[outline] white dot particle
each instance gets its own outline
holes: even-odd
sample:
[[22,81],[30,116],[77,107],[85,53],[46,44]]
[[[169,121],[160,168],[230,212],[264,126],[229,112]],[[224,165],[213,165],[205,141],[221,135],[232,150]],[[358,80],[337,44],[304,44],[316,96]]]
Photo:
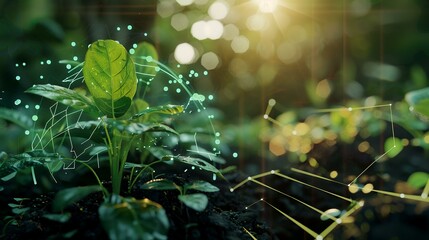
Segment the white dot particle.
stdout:
[[248,180],[252,180],[252,177],[249,176],[247,179]]
[[230,188],[230,192],[234,192],[234,189],[232,188]]
[[18,81],[22,78],[20,76],[16,76],[15,80],[16,79]]
[[29,129],[28,131],[27,129],[24,133],[26,134],[24,135],[29,135],[30,133]]
[[266,119],[268,119],[269,116],[266,114],[264,114],[263,118]]
[[74,42],[71,42],[71,46],[74,47],[76,46],[76,42],[72,41]]
[[405,194],[401,193],[400,196],[400,198],[404,198],[405,196]]

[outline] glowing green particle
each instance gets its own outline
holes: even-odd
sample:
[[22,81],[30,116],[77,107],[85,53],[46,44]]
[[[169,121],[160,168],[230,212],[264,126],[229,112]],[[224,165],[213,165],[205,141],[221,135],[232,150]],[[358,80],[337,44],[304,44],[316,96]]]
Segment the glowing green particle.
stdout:
[[180,93],[181,91],[180,87],[179,89],[178,87],[176,90],[177,93]]
[[185,84],[188,85],[191,83],[188,81],[186,81]]
[[130,49],[129,52],[131,55],[135,54],[135,49]]
[[18,106],[19,105],[20,105],[22,101],[20,99],[16,99],[18,100],[15,100],[14,104]]
[[209,95],[208,98],[209,100],[213,100],[214,98],[214,96],[213,95]]
[[220,140],[218,139],[216,139],[215,142],[215,144],[219,145],[220,144]]
[[192,70],[191,69],[190,74],[194,74],[195,72],[196,71]]
[[42,65],[44,65],[44,62],[42,61],[39,63]]
[[47,60],[46,62],[49,66],[51,64],[51,60]]
[[72,66],[70,65],[72,64],[67,64],[66,67],[66,69],[70,70]]
[[200,74],[196,73],[195,72],[194,77],[198,77],[199,75]]
[[116,30],[119,31],[122,29],[119,27],[117,27]]
[[160,71],[160,67],[155,67],[155,71],[158,72]]
[[218,133],[217,131],[215,134],[216,137],[219,137],[220,135],[219,131]]
[[29,135],[30,133],[29,129],[28,131],[27,129],[25,132],[25,135]]
[[184,75],[180,74],[177,76],[181,79],[184,77],[182,76]]
[[16,76],[15,80],[16,79],[18,81],[22,78],[20,76]]
[[144,36],[148,36],[148,34],[146,33],[144,33]]
[[33,115],[32,118],[33,121],[37,121],[38,120],[38,116],[37,115]]
[[238,157],[238,153],[234,152],[232,156],[234,157],[232,158],[237,158]]
[[29,107],[29,105],[25,105],[25,108],[28,109]]
[[162,89],[166,92],[168,91],[168,87],[166,86]]
[[153,60],[152,56],[147,56],[146,59],[146,61],[150,62],[154,61]]
[[180,68],[182,66],[179,64],[177,64],[177,68]]
[[42,79],[45,77],[42,75],[41,74],[39,78]]
[[77,61],[78,59],[77,55],[76,57],[75,55],[73,58],[74,61]]
[[16,62],[15,67],[19,67],[19,64],[17,63]]
[[74,47],[76,46],[76,42],[72,41],[74,42],[71,42],[71,46]]
[[133,26],[132,28],[132,25],[128,25],[127,28],[128,30],[132,30]]
[[169,80],[168,83],[171,84],[174,82],[171,80]]
[[40,105],[35,105],[35,109],[38,110],[40,109]]
[[208,71],[204,71],[203,73],[206,77],[208,75]]
[[137,48],[138,46],[135,42],[133,45],[133,48]]
[[24,66],[25,68],[26,64],[25,61],[24,63],[23,61],[22,66]]

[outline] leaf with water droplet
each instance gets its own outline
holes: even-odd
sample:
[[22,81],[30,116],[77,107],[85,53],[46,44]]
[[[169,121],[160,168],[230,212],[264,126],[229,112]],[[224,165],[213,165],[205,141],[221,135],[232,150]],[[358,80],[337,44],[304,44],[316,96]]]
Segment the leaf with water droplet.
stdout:
[[127,51],[122,45],[112,40],[99,40],[91,44],[86,54],[83,69],[84,80],[90,92],[94,99],[96,105],[101,112],[109,117],[119,117],[125,114],[129,108],[137,88],[137,80],[134,63]]

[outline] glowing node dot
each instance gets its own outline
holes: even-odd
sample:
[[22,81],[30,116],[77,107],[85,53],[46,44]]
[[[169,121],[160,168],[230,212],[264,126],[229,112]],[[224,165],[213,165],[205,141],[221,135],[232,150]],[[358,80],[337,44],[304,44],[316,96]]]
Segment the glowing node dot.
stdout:
[[24,66],[25,68],[26,64],[25,61],[24,63],[23,61],[22,66]]
[[26,134],[24,135],[29,135],[30,133],[29,129],[28,131],[27,129],[24,133]]
[[216,131],[215,136],[219,137],[221,135],[219,134],[221,133],[217,132]]
[[17,63],[16,62],[15,67],[19,67],[19,64]]
[[133,48],[137,48],[138,46],[135,42],[133,45]]
[[263,197],[262,199],[261,197],[260,201],[264,201]]
[[35,105],[35,109],[38,110],[40,109],[40,105]]
[[268,105],[272,107],[273,106],[276,104],[276,100],[274,99],[270,99],[268,103]]
[[199,75],[200,74],[196,73],[195,72],[194,77],[198,77]]
[[42,75],[41,74],[39,78],[42,79],[45,77]]
[[234,157],[232,158],[237,158],[238,157],[238,153],[236,152],[234,152],[232,156]]
[[269,116],[266,114],[264,114],[263,118],[266,119],[268,119]]
[[44,65],[44,62],[42,61],[39,63],[42,65]]
[[74,42],[71,42],[71,46],[74,47],[76,46],[76,42],[72,41]]
[[15,78],[18,82],[21,78],[20,76],[16,76]]
[[215,142],[215,144],[219,145],[220,144],[220,140],[218,139],[216,139]]
[[75,55],[73,58],[74,61],[77,61],[78,59],[77,55],[76,57]]
[[276,172],[273,170],[271,170],[270,173],[273,174]]
[[208,98],[209,100],[213,100],[214,99],[213,95],[209,95]]
[[341,219],[337,219],[336,222],[337,224],[341,224],[342,222],[342,220]]
[[155,71],[158,72],[160,71],[160,67],[155,67]]
[[348,111],[352,111],[353,110],[350,106],[348,109]]
[[28,109],[29,109],[29,105],[25,105],[25,108]]
[[166,92],[168,91],[168,87],[166,86],[162,89]]
[[117,27],[116,30],[119,31],[122,29],[119,27]]
[[135,54],[135,49],[130,49],[129,52],[131,54]]
[[422,193],[421,196],[424,200],[425,199],[428,197],[428,194],[426,193]]
[[70,65],[72,64],[67,64],[66,67],[66,69],[70,70],[72,66]]
[[133,29],[132,25],[128,25],[127,28],[128,30],[132,30]]
[[48,60],[45,62],[49,65],[52,63],[51,60]]
[[145,38],[147,36],[149,35],[146,33],[144,33]]
[[176,93],[180,93],[181,91],[180,87],[179,89],[178,87],[176,90]]
[[37,115],[33,115],[32,118],[32,119],[34,122],[38,120],[38,116]]
[[245,210],[249,209],[247,208],[249,207],[245,207]]
[[20,105],[22,101],[20,99],[16,99],[18,100],[15,100],[14,104],[18,106],[19,105]]
[[323,240],[323,236],[319,235],[316,237],[316,240]]
[[208,75],[208,71],[204,71],[203,73],[206,77]]
[[401,193],[400,196],[400,198],[404,198],[405,196],[405,194]]

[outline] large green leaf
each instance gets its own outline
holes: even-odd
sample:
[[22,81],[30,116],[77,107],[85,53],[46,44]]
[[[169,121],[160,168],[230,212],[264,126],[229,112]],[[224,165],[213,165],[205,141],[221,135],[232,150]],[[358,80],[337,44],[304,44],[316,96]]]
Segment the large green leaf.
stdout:
[[121,117],[129,108],[137,88],[137,80],[134,63],[127,51],[122,45],[112,40],[99,40],[91,44],[86,54],[83,69],[84,80],[88,88],[94,99],[95,103],[101,112],[109,117]]
[[410,110],[414,112],[425,119],[429,119],[429,88],[424,88],[422,89],[409,92],[405,95],[405,99],[410,106]]
[[177,135],[179,135],[175,130],[166,125],[159,123],[150,123],[146,124],[142,123],[136,123],[131,121],[123,120],[106,119],[107,127],[111,129],[115,129],[120,131],[122,132],[126,132],[130,134],[142,134],[148,132],[166,132],[171,133]]
[[76,91],[70,89],[55,85],[47,84],[42,85],[36,85],[26,90],[26,92],[34,94],[56,101],[65,105],[70,106],[77,109],[82,109],[93,112],[97,110],[94,104],[91,99],[83,95]]
[[69,188],[59,191],[56,195],[53,202],[53,211],[58,212],[62,211],[63,210],[70,205],[77,202],[81,200],[90,194],[96,192],[102,191],[101,187],[98,185],[92,185],[88,186],[78,187]]
[[25,129],[31,129],[33,125],[33,123],[31,119],[20,111],[12,110],[5,108],[0,108],[0,118],[3,119],[7,120]]
[[[16,175],[17,171],[30,167],[39,166],[47,166],[53,163],[63,166],[63,161],[62,157],[58,154],[54,153],[48,153],[44,151],[40,150],[33,150],[35,151],[26,152],[21,154],[13,155],[8,156],[5,152],[0,153],[0,177],[3,181],[7,181],[11,179]],[[53,171],[52,167],[50,171]]]
[[206,208],[208,203],[208,199],[206,195],[201,193],[196,193],[194,194],[179,195],[177,198],[187,206],[197,211],[202,211]]
[[108,234],[109,238],[113,240],[131,239],[138,240],[150,240],[167,239],[169,224],[167,216],[162,206],[148,199],[138,200],[131,198],[122,198],[119,203],[114,203],[106,202],[101,205],[99,209],[99,214],[102,225]]

